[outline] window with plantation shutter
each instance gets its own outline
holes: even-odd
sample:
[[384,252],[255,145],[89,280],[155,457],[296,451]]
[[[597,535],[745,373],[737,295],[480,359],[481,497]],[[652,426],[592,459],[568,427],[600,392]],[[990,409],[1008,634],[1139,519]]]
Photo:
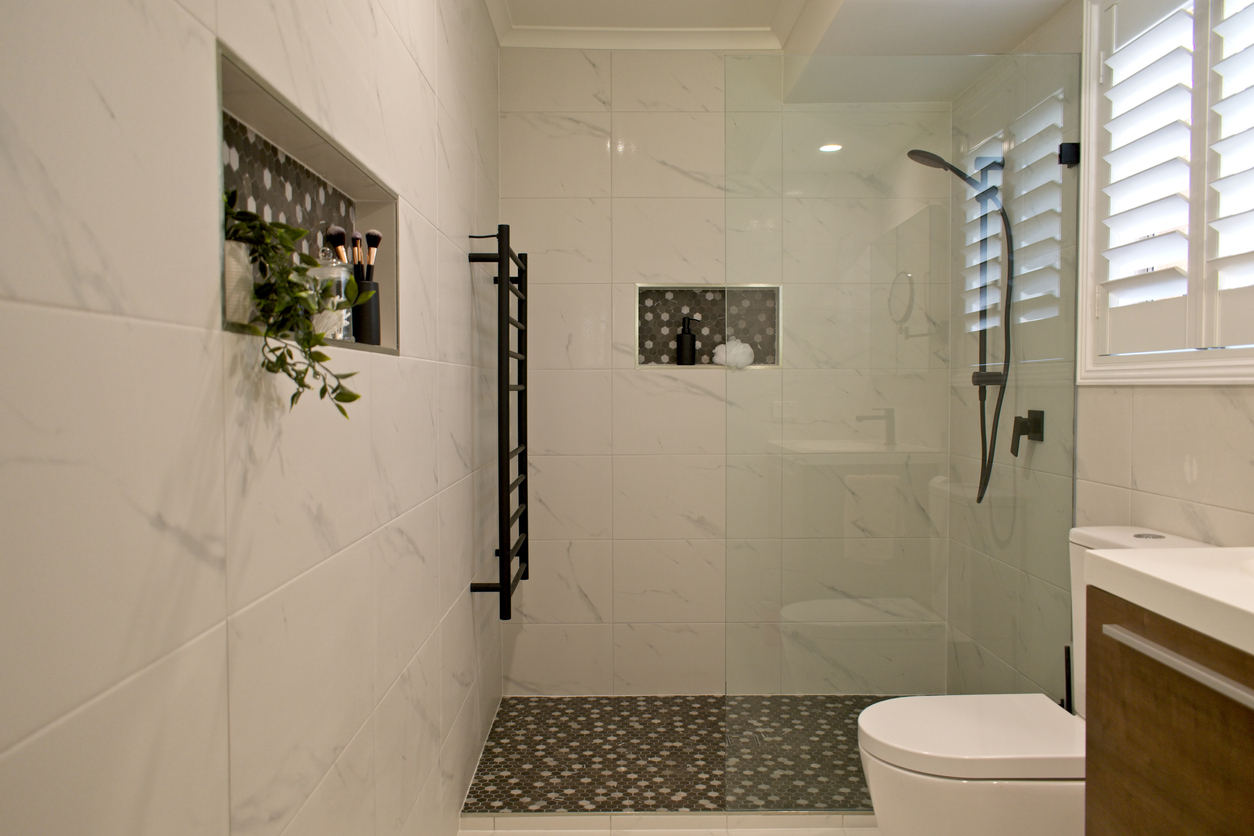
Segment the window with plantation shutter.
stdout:
[[1088,145],[1099,153],[1087,160],[1087,291],[1082,292],[1080,383],[1125,380],[1180,383],[1254,380],[1254,0],[1091,0],[1086,41],[1090,126]]

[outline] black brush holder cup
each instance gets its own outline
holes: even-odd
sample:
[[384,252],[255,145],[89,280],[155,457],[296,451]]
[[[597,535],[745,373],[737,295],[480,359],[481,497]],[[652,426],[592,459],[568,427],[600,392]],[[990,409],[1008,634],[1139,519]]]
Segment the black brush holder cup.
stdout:
[[373,295],[363,303],[352,306],[352,319],[353,335],[355,342],[362,344],[377,345],[381,344],[380,326],[379,283],[372,281],[357,281],[358,295],[373,291]]

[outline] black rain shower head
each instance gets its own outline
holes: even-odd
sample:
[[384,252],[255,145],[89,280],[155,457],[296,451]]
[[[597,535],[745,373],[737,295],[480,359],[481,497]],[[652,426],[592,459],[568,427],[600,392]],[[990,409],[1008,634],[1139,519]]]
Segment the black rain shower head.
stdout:
[[[908,159],[925,166],[951,172],[978,193],[982,193],[987,191],[985,186],[951,163],[934,153],[918,149],[914,149],[907,152]],[[993,195],[997,194],[994,188]]]

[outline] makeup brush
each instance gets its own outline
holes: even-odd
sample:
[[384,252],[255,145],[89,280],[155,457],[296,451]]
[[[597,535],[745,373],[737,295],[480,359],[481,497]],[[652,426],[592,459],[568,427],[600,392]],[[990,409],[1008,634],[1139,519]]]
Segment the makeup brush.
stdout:
[[346,237],[346,233],[344,229],[337,225],[332,225],[327,228],[324,238],[325,243],[335,251],[337,256],[341,262],[348,263],[349,260],[345,249]]
[[363,252],[363,237],[361,233],[354,231],[351,236],[354,277],[356,281],[360,282],[365,279],[364,271]]
[[368,248],[368,256],[366,262],[366,281],[373,281],[373,274],[376,255],[383,238],[382,234],[377,229],[371,229],[367,231],[365,238]]

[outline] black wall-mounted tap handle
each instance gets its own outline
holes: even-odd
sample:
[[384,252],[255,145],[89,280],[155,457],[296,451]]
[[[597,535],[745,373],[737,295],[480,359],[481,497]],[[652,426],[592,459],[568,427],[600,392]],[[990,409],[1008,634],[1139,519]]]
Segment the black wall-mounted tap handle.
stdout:
[[1044,412],[1040,410],[1029,410],[1027,417],[1015,416],[1012,431],[1011,454],[1017,458],[1019,454],[1019,445],[1021,437],[1025,436],[1032,441],[1044,441]]

